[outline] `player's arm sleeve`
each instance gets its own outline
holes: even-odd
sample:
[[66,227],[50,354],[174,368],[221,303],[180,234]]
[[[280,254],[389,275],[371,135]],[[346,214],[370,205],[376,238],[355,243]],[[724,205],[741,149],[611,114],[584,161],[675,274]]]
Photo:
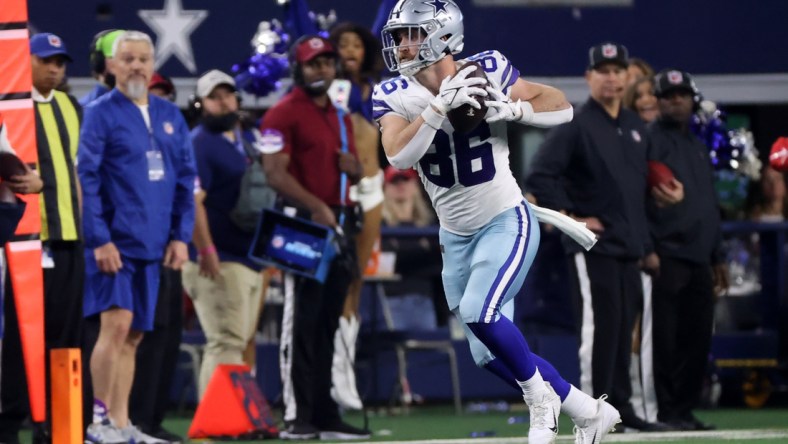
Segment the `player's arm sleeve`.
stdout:
[[471,57],[482,65],[493,87],[501,91],[521,108],[521,117],[518,122],[536,127],[549,128],[571,121],[573,116],[573,109],[561,91],[549,86],[526,81],[520,78],[520,72],[507,57],[497,51],[487,51]]
[[408,169],[417,163],[426,152],[446,117],[428,106],[411,122],[405,116],[404,108],[401,104],[396,102],[396,97],[386,95],[378,84],[373,94],[373,111],[376,119],[381,127],[383,147],[390,164],[399,169]]
[[550,131],[534,157],[530,172],[525,180],[526,190],[536,196],[538,205],[558,211],[564,210],[568,214],[572,213],[574,205],[566,191],[564,181],[564,176],[567,172],[575,146],[578,142],[579,134],[575,124],[565,124]]
[[170,240],[182,241],[188,243],[191,239],[194,226],[195,216],[194,187],[196,174],[196,168],[194,152],[187,125],[179,112],[175,119],[180,139],[180,144],[176,166],[176,186],[172,211]]
[[84,118],[81,129],[77,155],[77,170],[82,190],[83,220],[83,228],[86,248],[91,250],[101,246],[111,241],[109,228],[107,223],[104,219],[100,192],[102,187],[101,178],[101,169],[110,130],[106,119],[109,118],[94,106],[90,106],[85,109]]

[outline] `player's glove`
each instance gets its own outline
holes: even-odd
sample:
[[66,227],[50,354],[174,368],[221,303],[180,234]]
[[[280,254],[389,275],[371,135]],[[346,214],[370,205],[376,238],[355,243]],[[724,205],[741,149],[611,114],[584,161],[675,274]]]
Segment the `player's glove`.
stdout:
[[533,109],[528,102],[522,102],[519,100],[515,103],[507,96],[503,92],[488,85],[486,89],[491,99],[484,102],[489,109],[485,119],[489,123],[500,121],[516,121],[523,120],[524,114],[528,109],[533,115]]
[[478,96],[487,97],[487,92],[482,88],[487,84],[487,80],[481,77],[467,78],[467,76],[475,70],[476,66],[469,66],[458,72],[452,77],[446,77],[441,83],[438,95],[429,103],[440,113],[444,115],[449,111],[465,104],[468,104],[477,109],[481,108],[477,100],[470,96]]

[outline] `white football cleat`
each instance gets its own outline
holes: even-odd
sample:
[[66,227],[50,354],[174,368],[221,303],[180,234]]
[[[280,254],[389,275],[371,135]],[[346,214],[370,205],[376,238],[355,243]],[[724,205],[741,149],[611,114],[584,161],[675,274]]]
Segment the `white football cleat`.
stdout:
[[597,400],[598,406],[596,414],[590,418],[580,419],[576,420],[574,429],[575,439],[575,444],[599,444],[607,434],[615,429],[615,425],[621,422],[621,418],[618,410],[606,402],[607,395],[603,395]]
[[526,398],[530,414],[530,424],[528,436],[528,444],[554,444],[558,433],[558,419],[561,409],[561,400],[549,384],[546,384],[549,390],[542,395],[541,399],[531,400],[530,404]]

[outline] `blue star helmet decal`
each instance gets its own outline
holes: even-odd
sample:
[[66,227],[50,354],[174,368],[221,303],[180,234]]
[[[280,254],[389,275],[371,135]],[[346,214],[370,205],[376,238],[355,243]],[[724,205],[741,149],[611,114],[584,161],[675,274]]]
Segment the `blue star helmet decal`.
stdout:
[[425,5],[430,6],[434,9],[434,16],[437,17],[440,12],[448,13],[447,9],[446,9],[448,2],[444,0],[432,0],[428,1],[421,2]]

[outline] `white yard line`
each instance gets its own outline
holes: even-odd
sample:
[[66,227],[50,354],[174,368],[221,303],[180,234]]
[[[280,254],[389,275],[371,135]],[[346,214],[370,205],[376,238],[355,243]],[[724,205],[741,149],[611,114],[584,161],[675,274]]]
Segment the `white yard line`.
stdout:
[[[714,442],[736,440],[755,440],[788,438],[788,429],[750,429],[748,430],[726,430],[695,432],[665,432],[643,433],[612,433],[605,438],[604,442],[629,443],[671,441],[675,441],[692,439],[694,441],[709,441]],[[394,441],[387,441],[386,444],[457,444],[462,443],[485,444],[496,444],[523,443],[524,437],[494,438],[485,438],[442,439],[426,440]],[[562,434],[558,436],[557,442],[574,442],[574,436]]]

